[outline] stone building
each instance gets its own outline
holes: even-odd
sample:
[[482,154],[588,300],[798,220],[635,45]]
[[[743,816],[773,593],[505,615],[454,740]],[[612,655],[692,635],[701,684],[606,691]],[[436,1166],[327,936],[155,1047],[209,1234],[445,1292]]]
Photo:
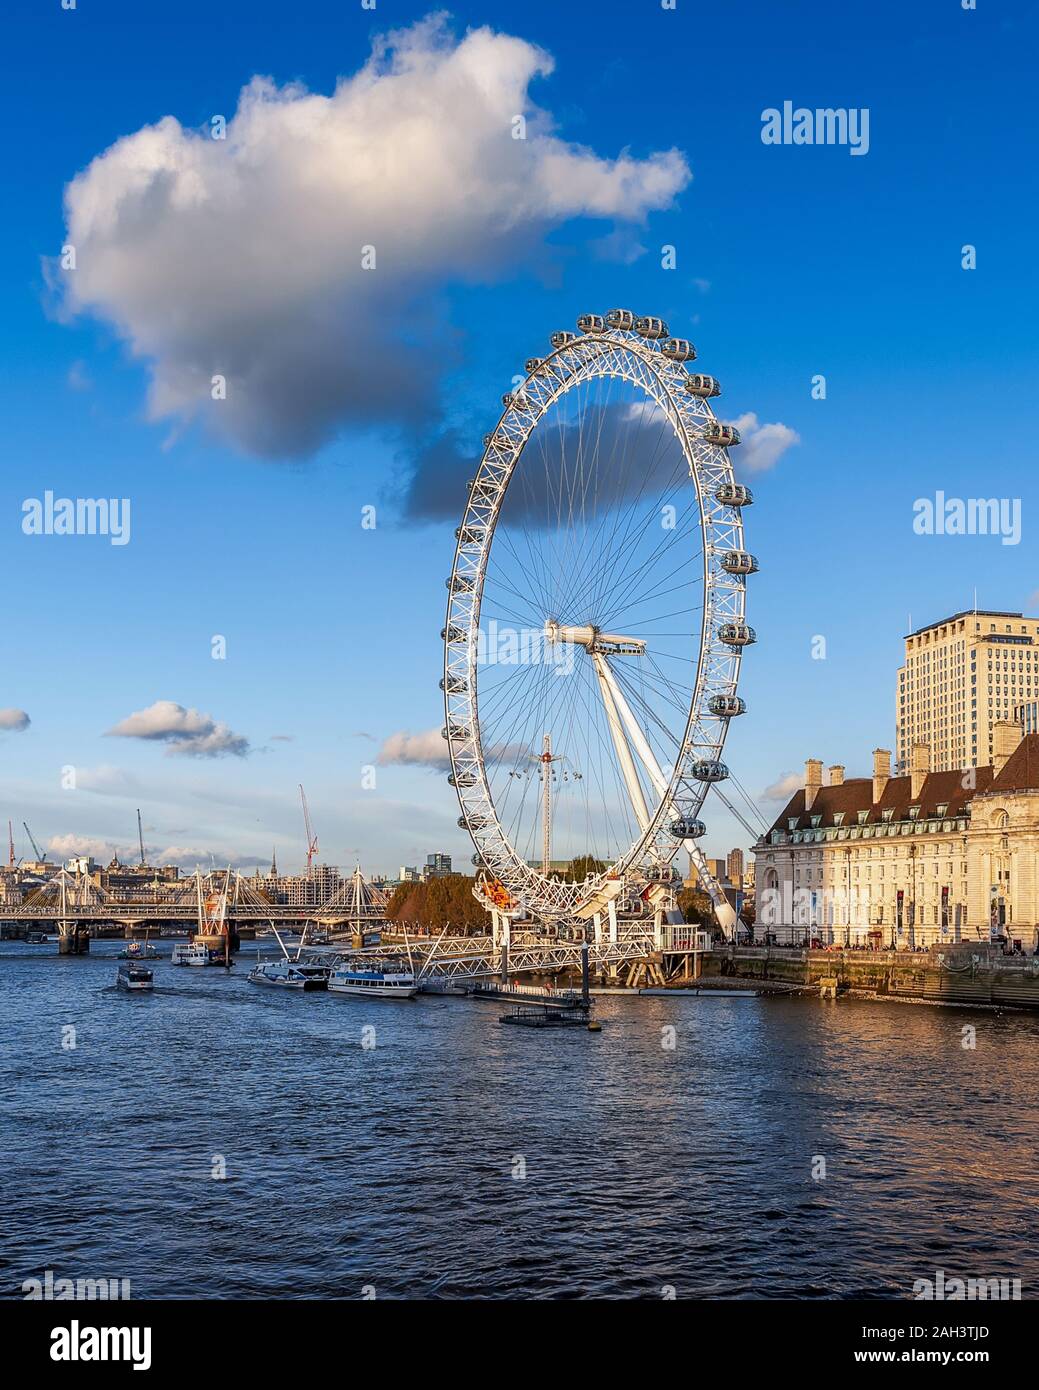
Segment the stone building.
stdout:
[[845,779],[843,766],[833,765],[824,784],[822,762],[811,758],[806,764],[805,782],[755,847],[756,939],[770,933],[779,944],[819,943],[905,948],[1007,937],[1033,952],[1039,941],[1039,734],[1022,735],[1021,726],[1005,720],[994,724],[992,764],[978,769],[931,771],[928,745],[916,741],[910,749],[911,772],[892,777],[890,751],[876,749],[872,778]]

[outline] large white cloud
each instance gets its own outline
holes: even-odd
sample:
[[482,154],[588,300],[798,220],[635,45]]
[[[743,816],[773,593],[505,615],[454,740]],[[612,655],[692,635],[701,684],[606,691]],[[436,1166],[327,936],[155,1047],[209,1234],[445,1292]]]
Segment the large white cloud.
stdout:
[[381,765],[413,765],[446,771],[450,766],[450,758],[439,727],[419,733],[402,731],[392,734],[385,739],[376,757],[376,762]]
[[[551,118],[531,103],[528,85],[553,69],[551,56],[524,40],[479,27],[456,42],[440,15],[374,41],[369,61],[327,96],[257,77],[244,88],[223,140],[181,126],[171,115],[115,142],[66,189],[67,240],[76,249],[76,269],[64,274],[66,307],[108,320],[151,367],[150,412],[153,418],[200,418],[251,452],[274,457],[311,452],[345,424],[427,424],[437,413],[437,384],[445,368],[442,290],[453,283],[491,278],[540,248],[545,230],[577,215],[640,223],[649,211],[668,206],[691,175],[678,150],[606,159],[554,135]],[[211,400],[214,375],[227,378],[227,400]],[[376,269],[362,269],[364,246],[375,246]],[[514,119],[526,119],[526,139],[513,139]]]
[[107,731],[108,735],[163,742],[168,745],[167,753],[206,757],[214,757],[229,754],[244,756],[250,751],[248,739],[233,732],[227,724],[215,720],[212,716],[171,701],[160,700],[143,710],[135,712]]

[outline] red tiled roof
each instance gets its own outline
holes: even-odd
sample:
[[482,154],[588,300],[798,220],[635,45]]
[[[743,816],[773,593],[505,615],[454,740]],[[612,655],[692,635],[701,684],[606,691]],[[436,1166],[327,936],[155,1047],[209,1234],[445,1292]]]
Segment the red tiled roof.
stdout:
[[1010,757],[990,788],[993,793],[1008,791],[1039,788],[1039,734],[1029,734],[1024,737]]
[[[868,825],[885,821],[884,811],[893,812],[887,819],[895,821],[907,819],[910,806],[920,806],[920,819],[937,816],[937,806],[946,805],[943,819],[962,815],[975,795],[987,791],[993,784],[992,767],[978,768],[974,776],[975,786],[964,786],[964,773],[960,770],[930,773],[924,781],[920,796],[914,800],[911,796],[911,777],[905,776],[889,778],[879,804],[874,806],[872,778],[852,778],[837,786],[823,786],[818,790],[810,811],[805,811],[805,788],[798,789],[771,828],[787,832],[791,818],[797,820],[794,829],[810,829],[814,817],[821,816],[820,827],[833,827],[835,814],[844,812],[843,827],[859,825],[859,812],[868,813],[861,823]],[[1035,770],[1039,776],[1039,749],[1036,750]],[[1004,774],[1011,768],[1008,761]]]

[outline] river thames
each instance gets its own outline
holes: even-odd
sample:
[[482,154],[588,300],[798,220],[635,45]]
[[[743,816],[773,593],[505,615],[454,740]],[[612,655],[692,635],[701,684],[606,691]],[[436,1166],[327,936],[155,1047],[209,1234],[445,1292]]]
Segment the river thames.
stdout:
[[88,959],[57,959],[56,945],[0,944],[2,1141],[6,1173],[2,1287],[9,1298],[34,1277],[129,1279],[134,1298],[911,1298],[913,1282],[936,1275],[1020,1279],[1025,1300],[1039,1289],[1035,1140],[1039,1127],[1039,1016],[851,1000],[599,997],[600,1034],[502,1028],[500,1004],[437,996],[398,1004],[258,988],[246,981],[250,951],[231,972],[172,967],[164,941],[151,996],[115,991],[116,942],[95,942]]

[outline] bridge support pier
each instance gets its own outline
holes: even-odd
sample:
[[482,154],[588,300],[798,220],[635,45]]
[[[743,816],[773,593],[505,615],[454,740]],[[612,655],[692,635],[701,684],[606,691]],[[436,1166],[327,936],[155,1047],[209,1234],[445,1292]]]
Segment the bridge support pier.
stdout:
[[76,921],[66,921],[58,922],[59,938],[59,955],[82,955],[89,953],[90,943],[89,927]]

